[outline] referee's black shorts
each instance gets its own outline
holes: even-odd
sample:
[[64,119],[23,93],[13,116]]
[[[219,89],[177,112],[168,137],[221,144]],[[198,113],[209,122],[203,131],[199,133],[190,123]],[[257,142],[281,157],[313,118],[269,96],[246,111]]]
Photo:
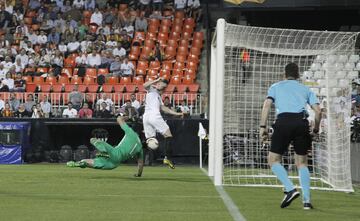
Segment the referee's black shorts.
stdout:
[[308,150],[311,148],[311,137],[309,131],[309,124],[307,119],[304,119],[303,113],[282,113],[277,116],[277,119],[273,127],[274,131],[271,140],[271,146],[270,151],[281,155],[288,150],[290,143],[293,142],[295,153],[299,155],[307,155]]

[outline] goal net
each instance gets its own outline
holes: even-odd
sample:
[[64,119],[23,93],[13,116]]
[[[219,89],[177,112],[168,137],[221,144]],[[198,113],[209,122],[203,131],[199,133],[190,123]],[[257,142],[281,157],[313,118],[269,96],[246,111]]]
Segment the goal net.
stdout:
[[[266,97],[268,88],[274,83],[284,79],[284,67],[291,62],[298,64],[302,82],[310,87],[317,95],[321,103],[323,118],[321,122],[320,138],[312,144],[308,162],[311,175],[312,188],[346,191],[353,191],[351,180],[350,163],[350,127],[351,103],[351,80],[358,77],[356,66],[360,56],[355,55],[355,42],[359,33],[298,30],[253,27],[229,24],[220,18],[212,43],[210,99],[210,122],[209,175],[214,177],[215,185],[258,186],[282,186],[272,173],[267,163],[267,158],[269,147],[261,145],[259,137],[259,129],[262,105]],[[293,148],[291,144],[281,160],[283,164],[294,183],[299,184],[297,169],[295,165]],[[275,108],[272,108],[267,125],[269,129],[275,119]],[[313,125],[314,117],[309,107],[309,123]]]

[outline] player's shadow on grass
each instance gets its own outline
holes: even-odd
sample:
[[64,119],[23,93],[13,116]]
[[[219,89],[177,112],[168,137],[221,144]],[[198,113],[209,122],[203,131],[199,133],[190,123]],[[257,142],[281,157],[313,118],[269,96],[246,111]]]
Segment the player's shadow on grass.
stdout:
[[89,179],[94,180],[105,180],[103,179],[112,180],[118,180],[131,181],[138,182],[157,181],[177,182],[196,183],[204,183],[208,182],[207,178],[202,178],[204,179],[199,178],[195,178],[173,177],[143,177],[139,178],[135,177],[127,177],[121,176],[123,177],[109,176],[96,176],[92,177],[89,177]]

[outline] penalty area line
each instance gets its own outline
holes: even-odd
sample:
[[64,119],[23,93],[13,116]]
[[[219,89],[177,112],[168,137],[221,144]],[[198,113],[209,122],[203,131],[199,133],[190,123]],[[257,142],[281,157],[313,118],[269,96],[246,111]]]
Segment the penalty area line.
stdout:
[[[231,198],[227,193],[222,186],[215,186],[215,187],[217,191],[224,203],[228,211],[232,217],[234,221],[246,221],[245,217],[241,214],[238,208]],[[207,177],[207,172],[205,169],[201,168],[201,169]],[[209,177],[211,181],[213,181],[213,177]]]

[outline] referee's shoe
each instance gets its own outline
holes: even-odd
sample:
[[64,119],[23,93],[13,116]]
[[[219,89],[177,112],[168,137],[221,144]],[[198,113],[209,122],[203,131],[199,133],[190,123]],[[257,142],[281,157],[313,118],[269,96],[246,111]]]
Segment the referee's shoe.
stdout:
[[283,192],[285,193],[285,197],[283,199],[280,207],[283,208],[285,208],[289,206],[293,200],[294,200],[300,196],[300,193],[295,189],[292,190],[288,192]]

